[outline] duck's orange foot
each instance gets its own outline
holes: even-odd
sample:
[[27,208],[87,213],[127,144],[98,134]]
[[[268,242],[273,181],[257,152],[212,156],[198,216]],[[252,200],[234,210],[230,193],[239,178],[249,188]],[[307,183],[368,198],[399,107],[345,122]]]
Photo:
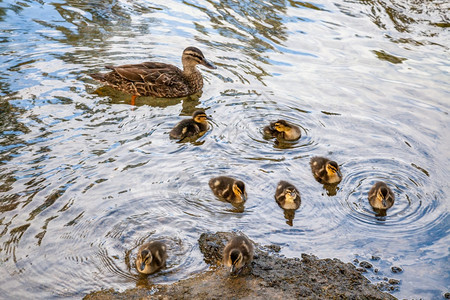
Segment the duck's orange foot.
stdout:
[[138,97],[136,95],[132,95],[131,102],[130,104],[134,106],[135,104],[135,99]]

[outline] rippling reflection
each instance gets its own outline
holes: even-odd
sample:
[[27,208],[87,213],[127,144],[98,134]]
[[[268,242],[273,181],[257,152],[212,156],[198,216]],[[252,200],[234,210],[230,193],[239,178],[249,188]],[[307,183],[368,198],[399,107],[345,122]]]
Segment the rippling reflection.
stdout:
[[369,7],[362,12],[366,15],[383,31],[388,31],[387,35],[393,42],[400,43],[409,43],[415,45],[423,45],[429,43],[435,43],[448,49],[448,45],[439,41],[436,37],[445,34],[441,29],[449,27],[448,6],[444,1],[417,1],[413,0],[403,1],[391,0],[387,1],[369,0],[345,0],[345,3],[350,3],[351,7],[345,6],[339,6],[344,13],[352,14],[355,10],[353,4],[361,4]]
[[[287,32],[286,27],[283,22],[283,18],[287,10],[285,1],[233,1],[207,1],[207,5],[201,2],[188,4],[198,9],[209,17],[210,25],[220,36],[215,35],[213,39],[199,38],[198,40],[207,45],[231,52],[224,58],[227,62],[222,62],[218,65],[230,72],[242,83],[251,83],[253,77],[264,84],[264,77],[271,75],[265,70],[264,65],[274,63],[270,57],[271,52],[277,51],[280,44],[287,39]],[[201,25],[194,22],[198,30],[208,36],[208,32],[202,29]],[[239,53],[240,55],[245,54],[243,58],[233,57],[233,53]],[[238,68],[242,70],[247,74],[251,75],[251,77],[241,74]]]
[[[389,269],[395,264],[405,270],[394,277],[402,281],[394,295],[400,298],[438,298],[447,290],[448,230],[447,188],[448,152],[448,58],[446,5],[440,2],[340,1],[315,3],[300,1],[168,1],[153,4],[143,0],[77,1],[0,1],[0,228],[1,294],[7,299],[79,297],[91,291],[106,288],[122,289],[178,281],[208,268],[196,244],[201,232],[240,230],[260,244],[280,244],[282,254],[296,258],[303,252],[350,261],[378,256],[379,274],[366,274],[375,283],[393,275]],[[138,98],[135,106],[129,105],[129,96],[99,86],[86,75],[107,66],[155,60],[180,66],[180,52],[188,45],[198,46],[220,68],[202,71],[205,83],[203,93],[184,99]],[[139,245],[156,238],[169,244],[169,257],[166,269],[147,277],[138,276],[133,262]],[[169,139],[169,132],[182,116],[187,116],[200,107],[212,118],[211,129],[192,143],[180,143]],[[245,181],[249,199],[242,208],[216,199],[207,185],[210,177],[232,175]],[[344,180],[335,187],[323,186],[315,181],[308,166],[311,156],[328,155],[341,164]],[[384,180],[392,187],[397,200],[384,217],[376,216],[366,197],[373,182]],[[291,144],[263,138],[263,126],[282,118],[301,127],[302,137]],[[302,205],[295,213],[281,210],[272,197],[278,181],[287,179],[300,190]]]

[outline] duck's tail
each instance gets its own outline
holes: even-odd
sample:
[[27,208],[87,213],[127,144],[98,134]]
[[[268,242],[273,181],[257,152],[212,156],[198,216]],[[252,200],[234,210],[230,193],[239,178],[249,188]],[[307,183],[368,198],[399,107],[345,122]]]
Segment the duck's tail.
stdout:
[[106,78],[105,78],[104,74],[98,73],[94,73],[90,74],[87,74],[94,79],[99,81],[102,82],[106,82]]

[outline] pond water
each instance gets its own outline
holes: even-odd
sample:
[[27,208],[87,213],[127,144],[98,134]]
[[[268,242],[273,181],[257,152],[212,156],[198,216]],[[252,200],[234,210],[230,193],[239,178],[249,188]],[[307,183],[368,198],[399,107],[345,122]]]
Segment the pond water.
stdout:
[[[312,253],[322,258],[335,257],[347,262],[366,260],[375,266],[365,274],[375,284],[387,277],[401,280],[393,293],[394,297],[436,299],[449,291],[449,196],[448,173],[450,169],[449,111],[450,105],[449,22],[448,1],[353,0],[317,1],[178,1],[110,0],[106,1],[42,0],[0,1],[0,179],[0,291],[3,299],[80,297],[95,289],[112,288],[119,290],[155,283],[171,283],[207,269],[197,245],[198,236],[205,231],[242,231],[260,245],[277,244],[286,257],[300,257],[300,253]],[[200,66],[205,82],[202,96],[169,100],[138,98],[135,106],[130,104],[130,96],[105,89],[86,74],[105,70],[104,66],[155,60],[181,66],[181,53],[186,46],[197,46],[218,68],[213,71]],[[133,264],[138,245],[149,239],[165,240],[170,247],[167,269],[146,278],[138,277]],[[208,186],[209,178],[220,175],[233,175],[247,184],[248,200],[242,211],[215,198]],[[168,133],[176,123],[201,107],[212,117],[211,130],[194,142],[180,143],[169,139]],[[327,156],[338,162],[345,177],[336,189],[326,189],[313,178],[308,164],[312,156]],[[286,180],[298,187],[303,201],[290,225],[273,198],[279,180]],[[373,182],[384,179],[394,190],[396,201],[385,217],[377,217],[368,204],[367,194]],[[301,126],[302,136],[298,142],[286,144],[263,138],[262,127],[278,119],[285,119]],[[393,266],[403,268],[403,273],[392,273]]]

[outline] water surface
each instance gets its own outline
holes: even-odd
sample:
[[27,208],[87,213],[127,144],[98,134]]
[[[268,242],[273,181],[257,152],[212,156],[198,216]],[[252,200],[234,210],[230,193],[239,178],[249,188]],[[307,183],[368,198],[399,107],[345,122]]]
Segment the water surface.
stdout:
[[[299,257],[303,252],[350,262],[355,259],[371,261],[378,272],[371,270],[365,275],[376,284],[386,277],[402,280],[393,295],[399,298],[437,299],[448,291],[449,280],[449,136],[449,5],[444,1],[328,1],[312,2],[290,1],[83,1],[0,1],[0,128],[2,132],[0,142],[0,291],[5,299],[77,297],[102,288],[126,289],[140,285],[175,282],[207,268],[196,243],[201,232],[240,230],[260,244],[279,244],[287,257]],[[167,100],[139,98],[135,106],[130,105],[130,97],[100,87],[87,74],[104,70],[103,66],[154,60],[179,65],[181,53],[186,46],[196,46],[218,67],[215,71],[200,67],[206,83],[201,97]],[[133,263],[138,245],[149,239],[162,239],[170,246],[167,269],[146,279],[137,276]],[[211,177],[226,174],[238,177],[247,184],[249,198],[243,211],[214,198],[207,184]],[[211,130],[193,143],[176,143],[167,134],[178,121],[201,107],[212,117]],[[316,155],[327,156],[340,163],[344,178],[337,189],[324,189],[310,174],[309,159]],[[301,191],[302,203],[290,225],[273,198],[278,180],[290,181]],[[393,189],[397,201],[384,218],[377,217],[368,204],[367,194],[373,182],[384,179]],[[262,127],[278,119],[285,119],[301,126],[302,138],[296,143],[282,144],[262,137]],[[392,266],[402,267],[403,273],[391,273]]]

